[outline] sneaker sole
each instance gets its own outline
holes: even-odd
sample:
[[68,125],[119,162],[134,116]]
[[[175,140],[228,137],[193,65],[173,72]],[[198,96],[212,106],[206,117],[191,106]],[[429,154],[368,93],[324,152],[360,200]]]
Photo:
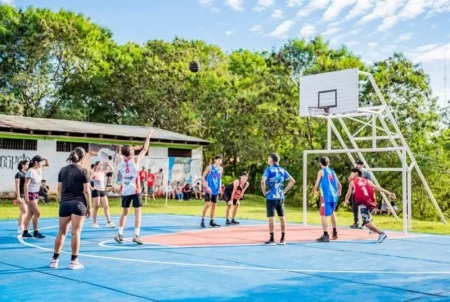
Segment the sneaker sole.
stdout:
[[84,267],[85,266],[75,267],[70,267],[69,265],[69,269],[74,270],[83,269]]
[[279,243],[278,245],[282,246],[286,246],[286,243]]
[[387,238],[387,236],[385,237],[380,241],[380,240],[376,242],[379,243],[383,243]]
[[139,245],[142,245],[143,243],[144,242],[140,242],[133,240],[133,242]]
[[265,243],[266,246],[276,246],[276,243]]
[[121,241],[117,239],[113,239],[118,243],[121,243],[122,245],[123,241],[124,240]]

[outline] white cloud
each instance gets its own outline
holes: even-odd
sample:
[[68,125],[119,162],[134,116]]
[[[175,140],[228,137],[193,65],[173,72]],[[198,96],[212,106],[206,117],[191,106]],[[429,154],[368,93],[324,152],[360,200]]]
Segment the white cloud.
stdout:
[[348,14],[345,18],[344,21],[348,21],[365,14],[372,8],[376,1],[377,0],[358,0],[356,4]]
[[255,25],[251,27],[250,30],[250,31],[258,34],[262,34],[264,31],[263,32],[263,27],[260,25]]
[[315,32],[315,27],[314,25],[306,24],[300,31],[300,35],[305,38],[311,37]]
[[5,4],[9,5],[14,6],[15,2],[15,0],[0,0],[0,4]]
[[332,35],[342,30],[342,28],[332,27],[328,26],[330,27],[327,27],[326,31],[322,33],[322,35],[327,36]]
[[298,12],[297,15],[300,17],[305,17],[307,16],[314,11],[318,10],[322,10],[326,8],[329,5],[330,1],[331,0],[314,0],[310,2],[309,2],[307,6],[303,9]]
[[283,11],[279,9],[276,9],[271,15],[270,17],[273,19],[282,19],[284,18]]
[[369,14],[363,17],[358,23],[363,24],[365,24],[380,18],[384,18],[394,16],[398,8],[403,5],[405,0],[386,0],[382,1],[378,1],[373,11]]
[[[219,9],[213,5],[213,4],[215,0],[199,0],[199,4],[204,6],[208,8],[213,12],[220,12],[220,9]],[[1,1],[3,0],[0,0]]]
[[225,3],[225,4],[234,10],[239,11],[244,11],[243,2],[243,0],[226,0]]
[[259,12],[263,11],[268,8],[274,5],[274,0],[258,0],[257,5],[254,9],[253,7],[253,9]]
[[354,46],[359,45],[359,42],[355,41],[350,41],[345,44],[348,46]]
[[378,44],[375,42],[369,42],[368,45],[370,49],[374,49]]
[[230,36],[234,34],[235,32],[235,30],[227,30],[225,33],[226,36]]
[[406,33],[408,34],[403,34],[398,37],[398,40],[402,41],[411,40],[412,36],[412,33]]
[[448,58],[450,55],[450,43],[446,44],[431,44],[425,45],[418,47],[409,54],[414,62],[433,62],[442,60],[446,57]]
[[389,16],[384,19],[381,25],[379,25],[377,29],[380,31],[384,31],[389,29],[393,27],[399,20],[399,18],[398,17],[394,15],[395,16]]
[[287,35],[292,27],[295,23],[294,21],[290,20],[286,20],[276,27],[274,31],[269,34],[269,36],[279,38],[283,38],[287,37]]
[[332,20],[333,20],[340,15],[340,14],[345,8],[354,4],[358,1],[356,0],[344,0],[346,1],[338,0],[333,0],[331,4],[325,12],[323,16],[323,20],[328,22]]
[[302,5],[303,1],[304,0],[288,0],[287,5],[289,7],[300,7]]
[[401,19],[406,18],[413,18],[421,14],[425,11],[427,4],[426,5],[427,0],[409,0],[405,7],[400,11],[399,16]]

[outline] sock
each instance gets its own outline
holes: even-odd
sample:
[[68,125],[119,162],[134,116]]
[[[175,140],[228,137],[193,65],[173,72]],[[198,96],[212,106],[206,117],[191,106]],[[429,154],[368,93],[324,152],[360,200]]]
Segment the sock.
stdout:
[[71,255],[71,261],[73,261],[77,260],[78,256],[79,255]]
[[270,233],[270,240],[273,241],[274,241],[274,233]]
[[138,236],[140,235],[140,228],[135,228],[135,235]]
[[335,228],[333,228],[333,233],[337,233],[337,229]]
[[58,259],[60,255],[59,253],[54,253],[53,258],[54,260],[58,260]]
[[329,236],[328,232],[324,231],[324,235],[327,236]]
[[17,227],[20,228],[18,229],[23,231],[24,228],[23,225],[21,225]]
[[285,234],[286,233],[282,232],[281,241],[285,239]]
[[123,235],[123,233],[124,227],[123,226],[119,226],[119,235]]

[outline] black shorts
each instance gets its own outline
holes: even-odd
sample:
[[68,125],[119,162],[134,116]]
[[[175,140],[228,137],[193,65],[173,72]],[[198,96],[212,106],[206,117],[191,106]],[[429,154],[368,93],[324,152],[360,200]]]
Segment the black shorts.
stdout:
[[113,172],[110,172],[105,174],[107,175],[105,176],[109,177],[113,177]]
[[72,215],[82,216],[86,216],[87,209],[86,205],[82,202],[77,202],[73,201],[75,202],[66,202],[60,203],[59,208],[59,217],[68,217]]
[[205,193],[205,202],[208,202],[217,203],[219,198],[218,197],[220,196],[216,195],[212,195],[209,193]]
[[284,217],[284,200],[282,199],[280,200],[266,200],[266,204],[267,216],[268,218],[276,216],[275,215],[275,209],[279,217]]
[[101,190],[93,190],[92,193],[92,198],[103,197],[105,197],[105,191]]
[[134,195],[122,196],[122,207],[125,208],[129,208],[132,201],[133,208],[137,208],[142,207],[142,198],[141,194],[132,194]]
[[[232,192],[228,191],[230,190],[225,190],[224,193],[224,198],[225,202],[229,203],[228,202],[232,199]],[[238,200],[234,199],[233,201],[233,205],[237,205]]]
[[363,227],[365,224],[370,223],[372,222],[372,218],[371,211],[369,208],[364,205],[359,205],[359,210],[361,214],[362,222]]

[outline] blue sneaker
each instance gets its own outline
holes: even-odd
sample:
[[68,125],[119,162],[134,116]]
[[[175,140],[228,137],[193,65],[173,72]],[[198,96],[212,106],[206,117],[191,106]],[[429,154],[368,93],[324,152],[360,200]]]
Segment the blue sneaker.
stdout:
[[377,243],[381,243],[386,239],[387,239],[388,236],[384,233],[384,232],[380,234],[378,239]]

